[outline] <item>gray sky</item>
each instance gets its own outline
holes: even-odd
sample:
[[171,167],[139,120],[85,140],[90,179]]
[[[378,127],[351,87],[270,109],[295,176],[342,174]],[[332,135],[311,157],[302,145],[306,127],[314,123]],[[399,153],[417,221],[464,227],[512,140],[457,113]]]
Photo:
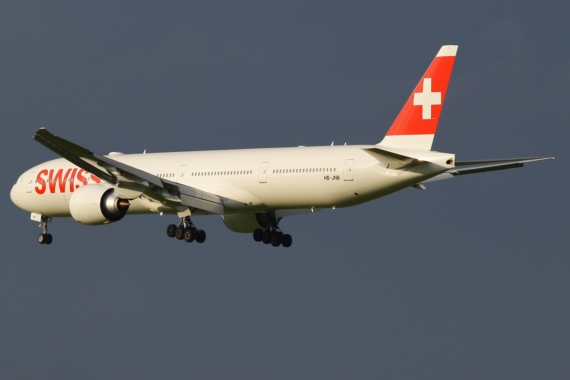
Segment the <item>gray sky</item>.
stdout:
[[[570,6],[567,2],[495,1],[481,2],[411,2],[251,1],[167,2],[59,2],[3,1],[0,5],[0,91],[2,206],[0,270],[0,378],[242,378],[246,379],[337,378],[469,378],[566,379],[570,376],[568,168],[570,57],[568,46]],[[165,228],[175,217],[134,216],[108,226],[88,227],[69,219],[57,219],[49,226],[55,243],[40,247],[35,240],[41,230],[9,200],[9,190],[22,171],[56,156],[30,138],[39,126],[102,154],[117,150],[127,153],[282,146],[375,143],[379,142],[441,45],[459,44],[458,56],[434,145],[436,150],[456,153],[459,160],[527,156],[557,156],[555,161],[530,164],[523,169],[476,175],[430,184],[427,191],[409,189],[358,207],[284,219],[280,226],[295,239],[290,249],[268,247],[226,229],[218,216],[194,219],[209,235],[205,245],[187,244],[166,237]]]

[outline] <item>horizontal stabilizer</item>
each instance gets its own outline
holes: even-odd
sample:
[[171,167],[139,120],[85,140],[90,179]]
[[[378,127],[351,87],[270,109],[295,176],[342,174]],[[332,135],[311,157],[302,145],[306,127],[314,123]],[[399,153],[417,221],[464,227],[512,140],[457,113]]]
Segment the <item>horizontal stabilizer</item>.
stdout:
[[472,165],[491,164],[497,163],[516,162],[531,162],[532,160],[536,160],[553,159],[551,158],[529,157],[525,158],[521,158],[501,159],[490,159],[486,160],[466,161],[457,161],[454,166],[468,166]]
[[449,170],[443,173],[422,182],[425,183],[448,179],[453,178],[459,175],[472,174],[517,168],[523,167],[525,163],[554,159],[554,157],[543,158],[531,157],[533,158],[509,159],[487,160],[471,161],[457,162],[455,166],[464,166],[473,165],[476,163],[498,163],[493,165],[483,165],[459,169],[455,168]]
[[362,150],[375,158],[383,166],[389,169],[403,169],[423,164],[432,163],[442,166],[443,168],[450,168],[453,166],[454,156],[453,154],[437,152],[437,151],[411,149],[409,148],[400,148],[388,146],[382,146],[378,145],[373,148],[363,148]]
[[384,149],[376,148],[370,148],[368,149],[362,149],[366,152],[372,156],[381,163],[381,165],[387,168],[396,169],[401,169],[411,165],[412,166],[417,164],[421,162],[421,160],[388,150]]

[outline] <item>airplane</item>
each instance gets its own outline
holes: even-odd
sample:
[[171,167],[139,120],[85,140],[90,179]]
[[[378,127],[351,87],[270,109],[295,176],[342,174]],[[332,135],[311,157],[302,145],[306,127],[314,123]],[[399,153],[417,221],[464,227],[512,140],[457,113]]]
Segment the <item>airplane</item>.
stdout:
[[438,152],[431,149],[458,49],[455,44],[441,47],[381,142],[373,145],[338,145],[324,146],[155,153],[125,154],[117,152],[101,155],[55,135],[41,127],[32,138],[61,157],[38,165],[24,172],[13,186],[10,196],[15,205],[31,214],[31,219],[40,223],[42,231],[38,238],[39,244],[52,244],[53,237],[48,232],[48,223],[55,217],[70,217],[84,225],[101,225],[120,221],[125,215],[144,214],[176,215],[179,223],[167,225],[167,235],[188,242],[204,243],[207,234],[193,224],[192,216],[219,214],[230,231],[253,234],[254,241],[275,246],[291,247],[293,238],[281,230],[279,223],[285,217],[300,214],[359,205],[410,187],[425,190],[425,183],[463,175],[522,167],[525,163],[549,159],[538,157],[468,161],[456,161],[455,154]]

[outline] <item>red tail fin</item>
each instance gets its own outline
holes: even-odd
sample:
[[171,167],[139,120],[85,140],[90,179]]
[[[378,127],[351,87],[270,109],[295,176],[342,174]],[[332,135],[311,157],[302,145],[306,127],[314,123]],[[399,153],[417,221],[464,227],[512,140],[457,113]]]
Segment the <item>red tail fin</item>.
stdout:
[[446,45],[441,48],[395,120],[385,137],[379,145],[430,150],[431,148],[444,101],[449,81],[452,71],[458,46],[454,45]]

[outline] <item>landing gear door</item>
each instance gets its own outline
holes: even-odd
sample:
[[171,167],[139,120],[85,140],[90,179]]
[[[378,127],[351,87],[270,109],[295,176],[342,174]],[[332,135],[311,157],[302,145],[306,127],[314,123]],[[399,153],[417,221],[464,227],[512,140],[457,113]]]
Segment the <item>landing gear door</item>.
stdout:
[[353,181],[354,176],[353,175],[354,159],[348,159],[345,161],[344,168],[344,181]]
[[37,174],[33,172],[28,175],[28,176],[26,184],[26,191],[27,193],[31,193],[34,185],[36,175]]
[[267,183],[267,172],[269,164],[269,162],[263,162],[261,165],[259,173],[259,183]]
[[187,167],[187,165],[180,165],[178,170],[177,181],[179,183],[185,183],[185,175]]

